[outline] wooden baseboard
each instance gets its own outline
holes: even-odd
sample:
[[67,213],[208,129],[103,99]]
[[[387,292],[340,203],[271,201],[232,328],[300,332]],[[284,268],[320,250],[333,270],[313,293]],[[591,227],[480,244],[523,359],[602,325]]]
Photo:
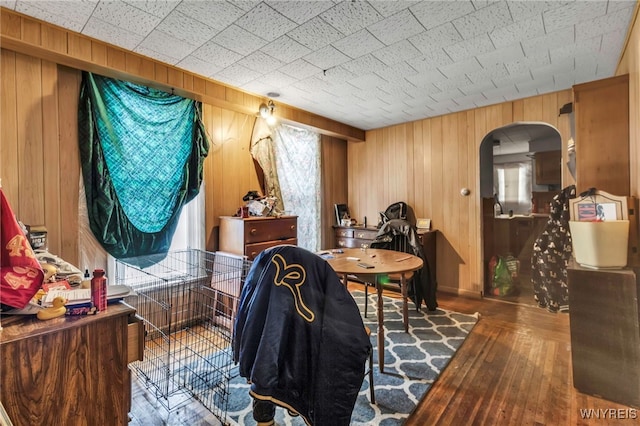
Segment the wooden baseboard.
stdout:
[[465,289],[460,289],[455,287],[443,286],[438,283],[438,292],[442,292],[470,298],[478,299],[482,299],[482,293]]

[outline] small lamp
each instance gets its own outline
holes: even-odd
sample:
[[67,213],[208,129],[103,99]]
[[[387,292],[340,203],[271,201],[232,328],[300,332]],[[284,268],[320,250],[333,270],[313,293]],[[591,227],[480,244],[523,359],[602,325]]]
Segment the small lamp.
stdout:
[[259,115],[264,119],[265,119],[268,125],[271,126],[275,124],[276,120],[273,114],[275,108],[275,104],[270,99],[267,104],[261,103],[259,107]]

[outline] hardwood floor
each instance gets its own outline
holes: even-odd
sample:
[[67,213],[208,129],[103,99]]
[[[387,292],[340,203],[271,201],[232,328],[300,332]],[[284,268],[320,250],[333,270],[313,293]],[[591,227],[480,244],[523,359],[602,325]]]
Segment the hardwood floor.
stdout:
[[[573,425],[637,424],[640,416],[639,410],[580,393],[574,389],[572,381],[571,353],[568,314],[551,314],[544,309],[491,299],[471,299],[440,293],[437,300],[441,308],[467,313],[480,313],[480,320],[444,371],[407,421],[405,426],[444,425]],[[134,383],[131,425],[219,425],[214,416],[196,402],[166,416],[163,409],[157,406],[139,383]],[[599,415],[600,419],[581,418],[581,410],[591,410],[591,415]],[[361,288],[360,284],[350,283],[349,288]],[[398,293],[388,292],[392,297]],[[615,416],[623,419],[610,419]]]

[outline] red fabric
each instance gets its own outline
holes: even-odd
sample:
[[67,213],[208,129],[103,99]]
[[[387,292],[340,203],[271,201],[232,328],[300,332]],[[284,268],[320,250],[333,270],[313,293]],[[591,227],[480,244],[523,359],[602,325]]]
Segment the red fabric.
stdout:
[[42,285],[44,274],[40,264],[37,260],[25,235],[18,223],[12,210],[2,190],[0,190],[0,303],[20,309],[25,307]]

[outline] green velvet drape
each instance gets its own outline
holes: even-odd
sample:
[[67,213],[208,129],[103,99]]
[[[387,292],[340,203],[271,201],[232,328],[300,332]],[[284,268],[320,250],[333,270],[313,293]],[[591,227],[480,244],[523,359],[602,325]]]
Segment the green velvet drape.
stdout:
[[[84,72],[81,86],[78,116],[78,131],[80,153],[90,227],[94,235],[107,252],[117,258],[121,258],[167,252],[183,206],[197,195],[203,178],[203,162],[208,153],[209,145],[201,118],[201,103],[145,87]],[[175,134],[189,140],[171,141]],[[166,110],[179,105],[180,110]]]

